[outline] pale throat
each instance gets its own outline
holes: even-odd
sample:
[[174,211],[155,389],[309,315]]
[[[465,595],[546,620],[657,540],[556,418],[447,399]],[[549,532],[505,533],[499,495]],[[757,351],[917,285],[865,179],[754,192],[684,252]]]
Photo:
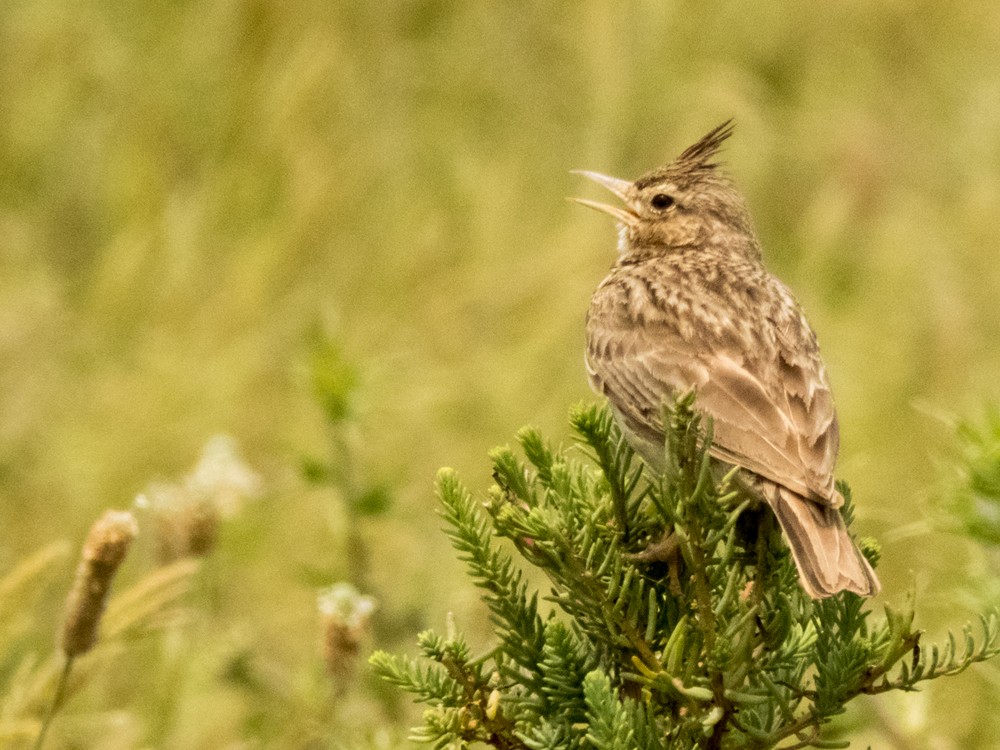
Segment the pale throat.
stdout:
[[620,222],[617,224],[618,236],[617,248],[619,255],[625,255],[629,251],[628,228],[624,223]]

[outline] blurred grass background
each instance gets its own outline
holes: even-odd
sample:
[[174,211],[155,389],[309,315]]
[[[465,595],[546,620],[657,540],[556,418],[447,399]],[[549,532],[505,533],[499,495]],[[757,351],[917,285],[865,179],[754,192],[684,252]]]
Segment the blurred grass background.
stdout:
[[[370,587],[381,602],[380,647],[398,649],[453,610],[461,626],[489,640],[482,610],[440,532],[430,483],[439,465],[454,465],[474,488],[488,484],[486,451],[528,421],[564,440],[567,405],[589,395],[582,366],[583,318],[591,292],[613,260],[615,236],[609,221],[563,200],[593,192],[568,170],[584,167],[630,178],[667,160],[725,118],[738,121],[725,160],[750,200],[770,267],[796,291],[820,337],[842,417],[841,474],[856,491],[860,532],[881,537],[886,602],[915,582],[922,625],[934,633],[962,623],[974,607],[958,595],[981,553],[962,537],[930,531],[924,522],[939,474],[933,461],[953,439],[936,413],[975,414],[1000,396],[1000,270],[996,222],[1000,188],[1000,6],[987,2],[785,3],[754,7],[728,2],[463,3],[456,0],[89,2],[7,0],[0,15],[0,563],[5,570],[54,539],[79,540],[103,507],[126,506],[152,480],[186,472],[212,433],[234,434],[270,491],[227,525],[195,589],[190,623],[159,641],[120,655],[67,706],[65,746],[203,748],[391,746],[401,742],[414,710],[361,675],[348,697],[332,698],[318,659],[315,590],[352,569],[336,490],[309,484],[298,470],[304,456],[324,453],[329,431],[310,387],[309,362],[318,335],[334,341],[357,372],[352,428],[359,472],[393,488],[391,510],[362,521]],[[861,708],[851,721],[873,721],[864,737],[883,746],[911,730],[933,748],[988,748],[1000,742],[994,668],[904,700]],[[9,677],[22,656],[50,648],[71,554],[37,614],[36,627],[1,664]],[[126,565],[125,578],[140,576],[141,558]]]

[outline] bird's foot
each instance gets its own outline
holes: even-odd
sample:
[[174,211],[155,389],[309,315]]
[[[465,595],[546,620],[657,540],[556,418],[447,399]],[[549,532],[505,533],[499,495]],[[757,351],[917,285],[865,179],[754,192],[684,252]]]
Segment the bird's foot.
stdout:
[[675,596],[681,596],[680,574],[679,569],[681,560],[680,549],[680,538],[671,530],[666,530],[660,538],[650,544],[641,552],[625,554],[625,556],[629,561],[643,563],[652,563],[661,562],[666,563],[667,567],[671,593]]

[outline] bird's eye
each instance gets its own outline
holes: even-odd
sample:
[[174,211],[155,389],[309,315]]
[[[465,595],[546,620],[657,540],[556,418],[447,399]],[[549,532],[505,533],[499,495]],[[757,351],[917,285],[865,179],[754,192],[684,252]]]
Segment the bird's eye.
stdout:
[[674,198],[669,195],[662,193],[658,193],[653,196],[650,201],[650,205],[655,209],[660,210],[664,210],[669,208],[674,205],[675,201]]

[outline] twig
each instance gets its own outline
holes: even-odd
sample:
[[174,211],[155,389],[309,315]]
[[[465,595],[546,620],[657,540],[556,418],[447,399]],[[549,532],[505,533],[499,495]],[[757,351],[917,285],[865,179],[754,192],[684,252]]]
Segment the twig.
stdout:
[[56,689],[55,695],[47,713],[43,721],[34,745],[32,750],[41,750],[47,732],[54,718],[61,706],[65,696],[71,670],[75,660],[75,656],[67,655]]

